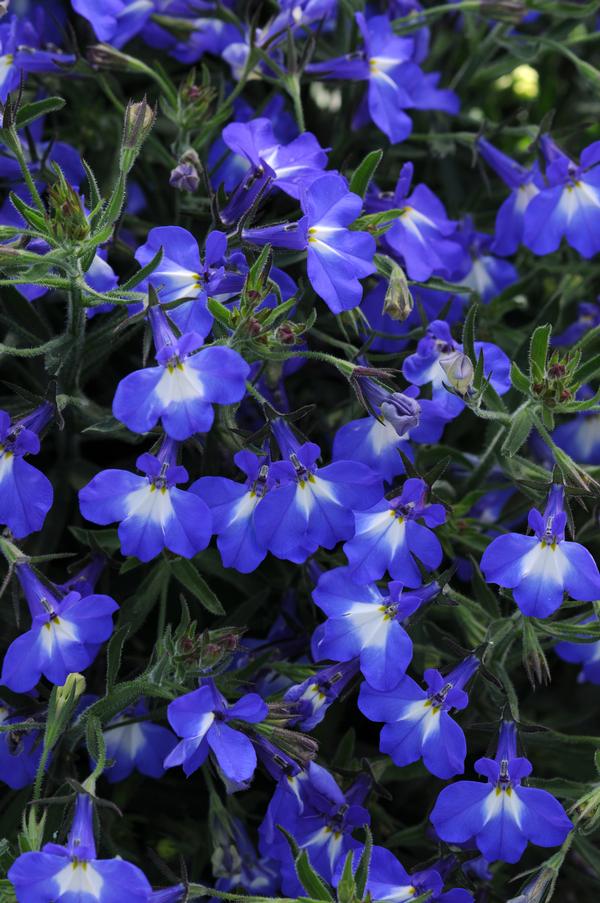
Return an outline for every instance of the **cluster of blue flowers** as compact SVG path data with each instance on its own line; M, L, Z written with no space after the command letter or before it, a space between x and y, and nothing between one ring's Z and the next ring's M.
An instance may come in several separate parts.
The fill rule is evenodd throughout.
M460 86L470 69L431 71L478 27L485 47L544 34L535 15L498 25L467 3L450 12L409 0L349 5L335 0L277 0L266 9L209 0L0 0L0 182L0 266L3 384L0 415L0 550L7 566L0 594L10 591L0 677L0 777L25 813L2 848L0 880L18 903L174 903L203 896L358 901L469 903L508 899L510 870L531 846L556 850L550 860L529 849L535 882L513 901L544 903L564 864L599 872L587 836L600 822L600 789L595 775L562 784L557 760L540 754L539 736L564 745L573 726L547 690L537 708L527 683L543 685L553 669L567 683L600 684L600 587L596 468L600 467L600 303L585 296L600 247L600 139L585 144L544 120L524 127L488 128L480 110L465 112ZM472 190L424 166L421 122L431 141L469 147L471 174L489 187L484 213ZM130 816L140 796L140 836L115 824L113 799ZM123 103L121 91L136 93L142 78L151 100ZM197 799L202 792L200 839L189 839ZM168 864L158 871L144 856L150 844ZM600 749L600 737L577 736L583 747ZM113 147L116 117L123 121L120 147ZM543 777L532 780L528 745Z

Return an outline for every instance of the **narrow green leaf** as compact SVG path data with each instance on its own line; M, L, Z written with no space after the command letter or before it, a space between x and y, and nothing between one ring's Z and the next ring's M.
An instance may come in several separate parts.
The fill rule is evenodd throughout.
M198 572L190 560L180 558L171 562L171 570L176 578L207 610L216 615L224 615L226 612L218 598L214 592L208 585L204 579Z
M369 827L365 825L365 843L355 875L356 890L359 901L363 899L365 892L368 876L373 845L373 839L371 831Z
M511 364L511 380L513 387L523 394L529 395L530 385L529 379L527 377L514 361Z
M549 344L552 328L550 324L544 324L536 328L532 335L530 345L529 356L531 381L536 383L540 382L544 379L546 372L546 364Z
M326 901L326 903L333 903L333 897L327 886L320 876L316 873L311 864L306 851L302 849L295 861L295 867L298 878L303 887L312 898L316 900Z
M464 353L470 358L474 366L477 364L477 359L474 345L475 343L475 325L478 312L478 304L471 305L465 318L463 329L462 340Z
M127 291L133 289L150 275L157 267L160 263L163 257L163 250L161 246L153 257L145 266L141 268L122 285L122 290Z
M116 681L121 663L123 647L127 639L130 632L130 624L125 624L117 629L112 636L107 648L107 665L106 688L107 696L109 694Z
M383 150L377 149L367 154L355 170L350 181L350 191L364 198L369 184L383 156Z
M353 851L349 850L346 856L341 876L337 885L337 899L338 903L353 903L357 900L356 887L352 866L353 862Z
M531 431L533 424L533 416L530 408L524 407L516 411L513 418L507 435L501 448L501 453L511 458L521 447L526 441Z
M65 105L66 101L61 97L53 96L37 101L25 104L17 111L15 122L17 129L21 129L26 127L36 120L52 112L62 109Z
M573 377L574 382L579 386L597 377L600 373L600 354L597 354L581 365L576 371Z

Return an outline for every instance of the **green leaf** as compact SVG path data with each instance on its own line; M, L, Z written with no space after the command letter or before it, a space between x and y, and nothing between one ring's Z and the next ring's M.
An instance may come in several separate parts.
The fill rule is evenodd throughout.
M218 598L214 592L208 585L204 579L198 572L190 560L180 558L171 562L171 569L173 574L176 578L207 610L216 615L224 615L226 612Z
M479 305L475 303L471 305L465 318L463 329L462 340L464 353L470 358L474 366L477 364L477 359L474 345L475 341L475 326Z
M546 374L546 364L550 338L552 327L550 324L544 324L536 328L532 335L530 345L529 356L530 374L531 382L538 383L544 379Z
M37 231L43 232L46 235L47 225L44 216L36 209L27 204L17 195L13 192L10 192L9 197L12 204L30 226Z
M163 257L163 249L161 246L156 253L148 263L137 271L122 285L121 290L126 291L133 289L150 275L151 275L161 262Z
M326 884L315 871L312 866L305 850L301 850L295 861L295 867L298 878L300 882L309 895L315 900L326 901L326 903L333 903L334 899Z
M574 374L573 380L579 386L597 377L600 373L600 354L597 354L579 367Z
M337 885L337 899L338 903L353 903L357 900L356 891L356 886L352 868L353 858L353 851L349 850L344 863L342 874Z
M103 772L106 759L106 745L101 723L97 717L92 715L86 719L85 739L87 750L95 765L94 771L96 778Z
M365 825L365 842L355 875L356 890L359 901L363 899L365 892L368 876L373 845L373 839L371 831L369 827Z
M533 424L533 415L530 407L523 407L515 412L507 435L501 448L501 453L511 458L521 447L526 441L531 431Z
M530 389L530 383L528 378L514 361L511 364L511 370L510 374L513 387L523 394L529 395Z
M15 120L16 129L22 129L29 125L36 120L52 112L62 109L65 105L66 101L61 97L53 96L37 101L25 104L18 110Z
M110 553L117 551L120 547L120 541L118 535L117 530L111 528L96 530L91 530L79 527L71 526L69 530L79 542L95 550Z
M364 198L369 184L383 156L383 150L377 149L370 152L365 156L352 175L349 186L350 191Z
M117 629L111 638L107 648L107 672L106 681L107 695L109 694L116 681L121 663L123 646L130 632L130 624L125 624Z

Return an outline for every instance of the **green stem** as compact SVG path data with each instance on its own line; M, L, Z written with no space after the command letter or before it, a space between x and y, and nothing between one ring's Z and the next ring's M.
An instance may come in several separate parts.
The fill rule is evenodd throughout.
M39 210L45 217L46 209L29 170L18 134L14 126L10 129L12 141L11 142L11 148L19 164L24 179L31 195L32 199Z

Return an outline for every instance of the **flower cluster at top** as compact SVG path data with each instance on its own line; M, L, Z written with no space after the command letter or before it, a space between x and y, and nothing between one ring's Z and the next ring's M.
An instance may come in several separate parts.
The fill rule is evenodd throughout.
M20 903L174 903L205 897L224 900L405 901L547 903L557 887L564 899L584 899L600 870L591 835L600 828L599 738L590 716L600 679L598 499L600 495L600 301L594 300L600 239L600 130L571 117L563 87L517 111L500 96L518 77L560 60L597 87L600 72L572 47L592 45L598 23L586 6L508 2L423 6L416 0L362 3L337 0L276 0L268 5L206 0L0 0L0 323L0 542L4 628L0 676L0 779L13 793L2 815L0 892ZM519 896L512 880L528 877Z

